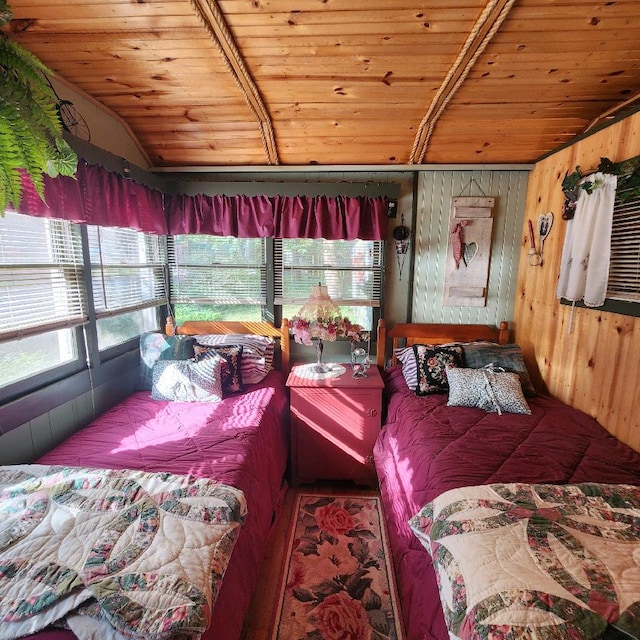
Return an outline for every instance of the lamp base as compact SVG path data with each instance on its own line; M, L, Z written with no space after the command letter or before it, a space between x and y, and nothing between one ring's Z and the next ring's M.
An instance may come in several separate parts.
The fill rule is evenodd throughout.
M323 346L322 339L318 338L316 340L316 354L317 358L316 363L312 368L314 373L323 374L327 373L332 369L322 362Z

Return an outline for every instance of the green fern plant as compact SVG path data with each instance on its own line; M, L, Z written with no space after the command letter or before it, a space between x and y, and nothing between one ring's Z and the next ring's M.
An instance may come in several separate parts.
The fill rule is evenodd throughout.
M57 97L45 77L50 71L39 59L19 45L9 40L6 34L0 33L0 215L3 215L9 202L16 205L20 202L22 191L21 169L28 175L40 197L44 198L44 173L53 177L60 175L74 176L77 168L77 156L63 138L63 130L57 109ZM10 21L12 14L6 0L0 0L0 27Z

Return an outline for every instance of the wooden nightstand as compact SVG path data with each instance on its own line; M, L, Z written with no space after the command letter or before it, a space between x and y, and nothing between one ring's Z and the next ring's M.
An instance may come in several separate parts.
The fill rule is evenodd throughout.
M376 366L370 367L367 378L352 378L350 365L345 365L346 371L340 377L321 379L302 377L300 365L293 368L287 380L287 385L290 389L292 467L292 480L294 485L322 479L348 479L360 484L376 486L377 480L373 462L373 447L381 426L382 394L383 382Z

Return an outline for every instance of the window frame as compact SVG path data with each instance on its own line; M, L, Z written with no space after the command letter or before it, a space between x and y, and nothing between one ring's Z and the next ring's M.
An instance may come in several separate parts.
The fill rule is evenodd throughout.
M218 263L202 264L198 262L181 263L177 260L176 245L176 239L186 235L206 237L208 234L176 234L167 236L167 264L168 274L169 304L172 309L178 304L209 305L215 305L216 301L205 294L200 299L183 300L179 298L179 282L174 274L175 269L195 269L199 272L211 271L212 274L218 269L246 269L260 272L259 293L260 302L253 303L249 300L243 304L255 307L260 310L260 316L261 320L273 319L273 312L272 293L270 286L272 267L272 238L237 238L230 236L208 236L209 237L224 238L228 241L255 240L260 242L259 251L255 253L260 255L260 263L247 264L230 262L222 264Z
M609 284L608 281L605 303L599 307L587 307L582 300L573 302L562 297L560 301L562 305L574 305L579 308L584 308L633 317L640 317L640 277L639 275L637 299L622 299L619 294L610 295ZM624 197L624 191L617 191L614 206L610 264L616 259L615 252L618 245L615 236L615 228L618 224L622 225L621 216L625 214L627 208L633 207L637 209L637 215L640 219L640 196ZM638 262L640 266L640 223L634 230L633 240L637 243Z
M312 266L316 270L340 273L359 271L365 271L373 274L374 280L372 295L370 300L364 301L353 298L332 296L333 301L339 306L350 307L355 307L359 306L371 309L371 328L367 329L371 335L375 335L377 324L382 315L384 306L384 295L386 268L386 244L384 240L344 240L338 241L319 238L315 239L305 239L315 242L329 243L348 242L363 242L372 244L374 257L371 265L354 267L350 266L337 266L325 263ZM287 268L304 270L310 267L306 265L289 267L284 264L284 249L283 242L291 240L301 240L293 238L274 239L273 261L274 265L274 302L281 315L285 305L300 302L300 307L306 300L311 290L305 297L285 298L284 291L284 272ZM365 304L370 301L374 304Z
M102 262L102 254L99 262L93 262L90 247L90 229L97 229L96 233L100 234L100 229L109 228L98 225L82 225L86 242L85 255L85 263L87 267L87 275L85 282L90 311L90 327L91 343L90 350L94 361L104 362L125 353L136 349L139 343L139 335L127 339L119 343L100 349L98 333L98 322L104 319L116 317L137 311L142 311L148 309L155 309L155 330L161 330L166 314L161 313L168 303L167 258L167 237L131 229L124 230L134 234L137 241L141 238L146 242L151 238L156 245L151 247L152 252L159 251L158 255L164 262L151 261L116 265ZM152 299L101 311L97 311L96 294L93 284L94 271L99 271L104 274L105 270L114 269L127 264L127 268L137 270L142 274L146 271L151 270L154 283L154 291L162 288L164 295ZM158 269L162 270L162 283L160 287L156 281ZM154 238L158 238L157 244Z

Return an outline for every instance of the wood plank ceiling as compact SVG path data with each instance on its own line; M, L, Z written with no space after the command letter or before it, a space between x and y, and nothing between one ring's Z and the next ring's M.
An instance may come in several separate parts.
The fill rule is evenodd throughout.
M304 165L399 165L429 163L529 163L574 138L603 116L637 105L640 92L640 0L592 1L583 0L236 0L9 0L15 16L5 32L44 61L58 77L83 92L125 121L149 160L150 167Z

